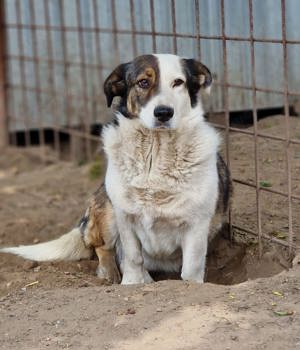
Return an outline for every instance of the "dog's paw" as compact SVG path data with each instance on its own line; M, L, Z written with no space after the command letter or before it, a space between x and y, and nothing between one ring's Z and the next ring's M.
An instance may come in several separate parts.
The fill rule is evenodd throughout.
M116 265L114 264L113 266L109 265L110 266L104 266L103 264L99 264L96 271L96 274L99 278L104 279L108 282L112 284L119 284L121 281L121 277L118 269Z
M141 273L132 274L134 273L124 273L123 276L121 284L125 285L136 284L140 284L151 283L154 281L147 270L144 270L143 273L139 274Z
M186 271L181 273L181 276L182 280L193 282L202 283L204 283L204 271L201 269L197 269L199 270L191 271Z

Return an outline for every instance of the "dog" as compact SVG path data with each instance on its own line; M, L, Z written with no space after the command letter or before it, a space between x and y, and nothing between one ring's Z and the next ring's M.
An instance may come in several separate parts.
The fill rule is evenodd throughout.
M151 271L181 272L181 279L202 283L204 279L206 254L208 244L227 220L232 188L229 171L218 151L220 142L219 133L205 120L200 95L201 90L209 90L212 83L212 75L205 65L195 60L168 54L151 54L137 57L133 61L120 65L109 75L104 84L104 90L109 108L117 98L114 121L104 128L102 135L105 153L108 161L105 182L95 194L78 226L68 233L55 240L37 245L2 248L1 252L17 254L25 258L38 261L61 260L74 260L90 258L95 250L99 260L97 275L113 283L132 284L152 282Z

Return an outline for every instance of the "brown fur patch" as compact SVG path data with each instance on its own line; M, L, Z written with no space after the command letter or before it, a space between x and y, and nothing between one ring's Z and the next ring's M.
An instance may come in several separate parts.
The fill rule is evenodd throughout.
M109 75L104 84L104 89L108 102L108 106L110 106L114 97L120 96L121 100L119 108L124 115L130 118L137 118L142 107L158 92L159 86L159 71L157 58L153 55L143 55L138 57L131 62L119 66ZM149 83L149 87L143 88L139 86L138 82L145 79Z
M129 69L127 82L128 86L127 109L129 114L134 118L138 117L140 111L142 107L146 105L149 100L158 92L159 82L159 72L157 58L152 55L145 55L137 58L133 61ZM142 80L146 80L149 84L149 88L142 88L137 84Z
M99 265L97 271L98 276L107 280L112 283L120 283L120 274L115 259L115 253L114 244L112 244L111 233L110 231L114 220L113 209L111 204L107 196L104 185L102 185L97 191L91 201L88 211L88 222L84 232L84 240L86 245L95 248L95 251L99 259Z

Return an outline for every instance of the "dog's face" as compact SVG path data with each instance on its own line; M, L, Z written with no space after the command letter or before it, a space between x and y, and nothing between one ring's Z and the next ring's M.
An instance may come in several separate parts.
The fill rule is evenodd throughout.
M201 88L209 88L212 82L211 74L207 67L193 59L185 59L174 55L164 54L158 55L145 55L137 57L131 62L119 65L109 76L104 83L104 89L107 99L107 103L110 108L113 98L117 96L121 97L119 108L120 112L129 118L140 118L145 127L153 129L174 129L178 127L198 104L198 93Z

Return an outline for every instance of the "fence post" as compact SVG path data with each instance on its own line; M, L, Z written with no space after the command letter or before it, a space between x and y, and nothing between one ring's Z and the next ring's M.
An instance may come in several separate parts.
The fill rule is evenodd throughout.
M5 34L5 6L4 1L0 1L0 150L7 146L9 141L8 132L8 120L6 112L6 108L5 78L6 74L5 73L5 50L6 46L5 39L6 41Z

